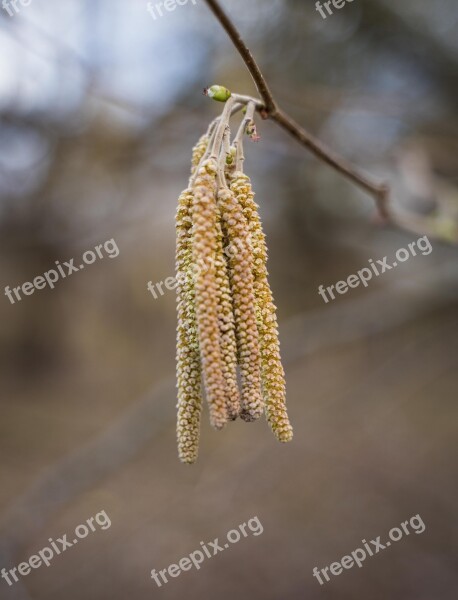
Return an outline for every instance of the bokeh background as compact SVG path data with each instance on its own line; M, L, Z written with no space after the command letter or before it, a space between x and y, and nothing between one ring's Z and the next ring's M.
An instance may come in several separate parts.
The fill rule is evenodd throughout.
M12 17L0 8L0 375L0 568L10 569L103 509L113 523L11 587L0 579L0 599L53 600L197 599L210 596L222 599L449 600L457 597L457 509L458 251L456 246L458 203L458 9L456 0L356 0L323 21L311 0L227 0L223 2L259 60L280 104L307 128L369 173L392 184L395 206L409 215L414 231L379 225L372 200L310 155L271 122L260 122L261 143L248 145L246 167L253 180L268 236L271 280L278 308L294 442L279 446L264 422L235 423L219 434L211 430L205 412L199 462L191 468L178 463L175 444L175 296L172 290L155 300L146 287L174 274L174 217L177 195L186 185L192 146L221 107L202 96L203 87L219 82L240 93L256 93L246 69L202 0L184 5L154 21L142 0L34 0ZM326 305L316 291L320 284L330 285L417 239L424 224L432 230L433 253L417 257ZM150 578L150 569L162 569L257 514L265 533L242 541L159 589ZM311 574L348 553L419 513L427 531L407 538L321 587ZM96 261L91 267L11 305L2 289L18 285L114 237L121 255Z

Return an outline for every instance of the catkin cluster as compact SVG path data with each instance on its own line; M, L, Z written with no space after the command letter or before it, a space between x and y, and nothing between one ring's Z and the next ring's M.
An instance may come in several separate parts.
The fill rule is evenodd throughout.
M227 149L221 148L214 142L218 137L218 127L213 127L213 135L203 135L193 149L190 186L180 195L176 217L177 246L176 252L177 306L178 317L177 338L177 366L178 408L177 431L179 458L184 463L195 463L198 453L203 390L208 404L211 425L219 430L238 417L248 422L256 420L264 413L272 430L279 441L286 442L292 439L292 429L286 412L284 371L281 363L276 312L267 275L267 251L262 226L249 179L241 170L227 169Z

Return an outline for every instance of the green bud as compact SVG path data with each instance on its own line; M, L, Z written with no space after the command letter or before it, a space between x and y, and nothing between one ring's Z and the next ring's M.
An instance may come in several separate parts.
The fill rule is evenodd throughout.
M218 85L213 85L205 90L205 94L211 98L216 101L222 102L226 102L231 96L231 92L226 88L222 86Z
M228 166L232 165L235 161L236 154L236 150L235 147L231 146L230 148L230 152L226 154L226 163Z

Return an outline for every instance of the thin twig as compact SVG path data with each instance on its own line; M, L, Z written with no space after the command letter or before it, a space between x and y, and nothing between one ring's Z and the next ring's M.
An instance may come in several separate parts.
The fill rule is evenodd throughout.
M374 199L381 222L390 224L402 230L415 233L426 234L430 237L449 243L458 244L458 226L451 232L443 232L437 219L414 214L401 213L398 209L394 209L390 200L391 195L389 186L384 183L376 182L349 161L337 154L296 122L284 111L278 105L269 87L259 66L243 40L236 27L220 5L219 0L204 0L227 33L242 58L254 81L261 100L247 96L233 94L238 106L254 102L257 110L264 119L271 119L287 132L319 159L334 169L367 193Z
M269 87L258 65L250 51L242 39L238 30L224 11L217 0L206 0L208 5L229 36L241 56L251 75L258 91L262 99L266 109L269 114L273 114L277 111L277 106Z
M254 99L237 95L235 100L242 102L255 101L258 109L264 118L269 118L273 120L316 156L374 197L381 217L389 222L391 216L388 207L389 190L387 186L372 181L355 166L345 159L339 156L297 123L278 106L258 64L243 40L236 27L220 5L218 0L205 0L212 12L228 34L235 47L241 56L253 79L259 94L263 101L263 105Z

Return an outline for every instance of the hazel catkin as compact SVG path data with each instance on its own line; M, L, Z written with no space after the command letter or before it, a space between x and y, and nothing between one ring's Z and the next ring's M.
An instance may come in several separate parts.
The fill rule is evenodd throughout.
M199 169L193 190L192 227L193 256L196 269L195 278L195 300L200 350L204 383L210 411L210 422L217 429L221 429L227 421L226 396L220 340L218 313L216 270L216 255L218 246L217 225L217 209L215 201L216 185L216 163L209 159Z
M180 195L176 218L176 229L177 235L176 256L177 304L178 317L177 332L177 378L178 398L177 433L179 457L182 462L191 464L197 459L198 451L202 402L201 387L201 368L195 310L195 294L192 268L193 262L191 241L192 237L191 232L192 227L191 212L193 198L191 190L186 190Z
M216 429L222 429L228 421L239 417L247 422L256 421L264 411L268 422L278 441L289 442L293 435L286 408L284 372L281 361L276 310L268 280L266 243L257 206L249 177L243 173L242 137L245 133L253 138L254 124L241 125L232 146L230 142L229 119L231 105L228 101L221 117L215 120L193 148L190 185L180 196L176 215L177 329L177 378L178 398L177 433L179 459L186 464L197 460L203 395L204 391L209 406L210 422Z
M218 201L221 212L223 226L227 239L231 242L232 251L228 261L233 300L238 359L241 371L242 384L241 407L241 419L248 421L253 421L260 417L263 412L263 402L261 392L261 370L259 340L258 331L256 323L255 300L253 283L252 258L250 249L248 225L233 193L227 189L221 189L218 194Z
M239 172L232 177L231 187L241 208L248 225L253 256L253 272L257 319L261 349L262 381L267 421L276 437L282 442L287 442L292 439L293 433L286 410L285 389L285 377L281 360L276 311L270 286L268 281L267 260L267 248L257 205L254 200L254 195L249 177Z

